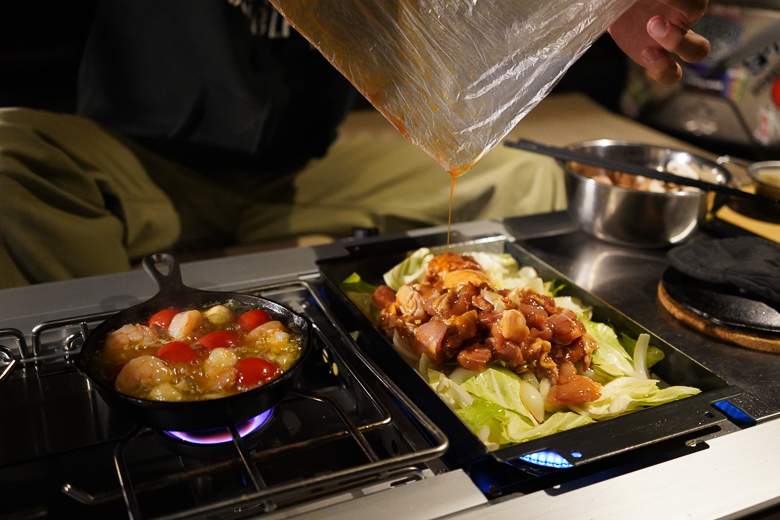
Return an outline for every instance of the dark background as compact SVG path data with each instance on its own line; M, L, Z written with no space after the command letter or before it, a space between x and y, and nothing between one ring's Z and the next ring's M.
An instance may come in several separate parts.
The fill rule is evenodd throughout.
M86 40L90 24L98 0L6 0L0 3L0 106L21 106L67 112L75 110L76 82L80 55ZM612 111L618 112L618 100L624 85L627 63L625 57L607 34L598 40L570 69L556 86L554 92L578 91L582 92ZM355 109L371 108L368 103L360 96Z

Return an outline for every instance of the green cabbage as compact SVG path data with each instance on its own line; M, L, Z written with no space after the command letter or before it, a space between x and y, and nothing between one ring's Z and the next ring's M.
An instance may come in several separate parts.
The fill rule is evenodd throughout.
M620 342L613 328L603 323L593 322L584 322L586 330L596 341L599 347L591 356L591 367L597 375L608 380L616 377L637 375L634 369L633 360Z
M488 367L477 375L466 380L462 385L466 391L487 401L494 403L503 408L515 412L528 420L534 426L537 422L521 399L520 385L522 381L521 377L515 373L503 368Z
M592 418L572 412L556 412L548 417L543 423L532 427L524 428L523 422L512 418L500 418L499 420L506 423L506 427L503 433L507 443L519 443L583 426L595 422Z
M601 397L596 401L573 407L579 412L595 420L602 420L644 408L661 404L700 393L700 389L684 386L676 386L659 389L657 380L626 376L617 378L602 386Z
M475 399L471 405L455 410L456 414L462 419L473 432L477 433L492 419L504 417L507 413L500 406L496 404L483 399Z
M497 282L502 281L508 278L516 278L518 275L519 267L514 257L510 254L487 253L483 252L468 253L475 260L476 260L491 280L495 280Z
M387 286L396 291L402 286L422 279L427 265L435 255L427 248L420 248L390 270L384 274L384 281Z
M373 295L377 287L363 281L357 273L353 273L343 281L339 286L341 291L355 304L357 308L375 324L378 322L379 311L373 304Z

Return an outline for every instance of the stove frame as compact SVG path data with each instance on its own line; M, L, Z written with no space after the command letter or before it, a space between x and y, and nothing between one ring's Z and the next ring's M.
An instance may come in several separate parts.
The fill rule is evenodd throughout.
M341 403L325 393L298 387L278 406L301 401L314 401L328 408L342 423L340 430L323 433L294 444L250 449L232 424L228 426L236 454L228 459L211 461L196 469L147 480L133 478L133 462L128 454L136 444L149 437L152 431L142 426L136 426L116 443L113 457L120 488L92 494L73 482L63 482L61 492L84 505L99 505L123 498L129 519L145 518L139 500L139 494L167 488L226 471L238 471L247 477L247 489L236 496L207 503L158 517L169 519L242 512L263 513L371 485L389 486L422 479L446 468L439 460L448 447L448 438L383 373L375 363L362 354L330 309L313 280L300 279L235 291L281 301L291 299L314 324L317 348L313 354L323 353L323 365L328 366L340 387L351 386L358 398L367 400L372 410L379 412L380 418L359 425ZM38 378L74 370L73 361L90 328L116 312L112 311L44 322L32 328L29 346L23 333L16 329L0 329L0 342L10 340L16 342L16 350L0 345L0 355L6 358L5 366L0 365L0 384L11 377ZM314 475L291 482L267 483L258 465L261 460L284 456L294 450L308 450L346 440L354 444L365 460L334 471ZM415 438L406 446L393 446L399 451L378 453L366 436L389 429L398 431L386 436L400 435L399 444L408 435ZM88 381L84 378L88 391L93 392ZM51 342L51 335L60 340Z

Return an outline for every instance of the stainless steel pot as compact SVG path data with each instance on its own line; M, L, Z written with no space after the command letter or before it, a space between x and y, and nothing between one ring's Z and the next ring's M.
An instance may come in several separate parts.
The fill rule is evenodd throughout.
M606 241L632 247L649 248L664 247L683 242L693 234L712 207L714 196L692 188L676 191L654 192L606 184L575 172L568 162L559 161L565 172L569 212L582 230L591 235ZM713 183L728 184L731 178L730 171L715 162L682 150L653 145L603 139L572 144L566 148L576 151L593 154L618 161L634 164L672 173L679 167L695 170L701 180Z

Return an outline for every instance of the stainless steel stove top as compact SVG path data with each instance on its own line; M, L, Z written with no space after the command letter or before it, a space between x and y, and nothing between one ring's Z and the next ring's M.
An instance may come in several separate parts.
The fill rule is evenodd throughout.
M666 265L663 252L622 250L579 235L563 213L495 222L477 222L455 226L460 238L502 235L519 239L523 247L665 339L748 394L741 404L759 423L746 429L735 425L732 433L703 441L683 456L603 470L536 491L488 500L462 469L446 467L437 457L446 440L438 439L436 426L417 416L413 406L386 384L377 368L343 343L350 341L319 304L317 260L341 255L364 242L349 242L185 264L181 271L186 285L203 289L251 291L281 283L284 288L270 290L274 297L304 308L317 318L319 350L323 353L311 369L320 383L283 403L288 408L275 418L277 427L251 456L267 488L277 487L278 495L253 486L240 456L229 462L183 458L160 446L156 433L140 430L112 413L67 362L70 349L77 348L82 327L153 295L157 287L143 271L0 291L0 373L8 369L13 356L15 376L0 384L0 519L61 517L100 518L135 515L119 482L125 470L138 491L139 518L205 517L214 513L243 518L515 518L521 509L542 518L731 518L746 517L780 503L780 480L773 470L780 462L776 440L780 434L779 356L737 348L694 333L670 317L655 303L655 285ZM284 459L281 437L302 429L301 417L313 416L325 429L314 435L321 450ZM348 418L345 424L336 408L306 398L308 390L332 398ZM363 436L372 448L376 461L361 448ZM345 459L358 460L358 470L343 467ZM287 491L308 480L304 490ZM443 230L419 230L420 235ZM347 398L340 390L351 387Z

